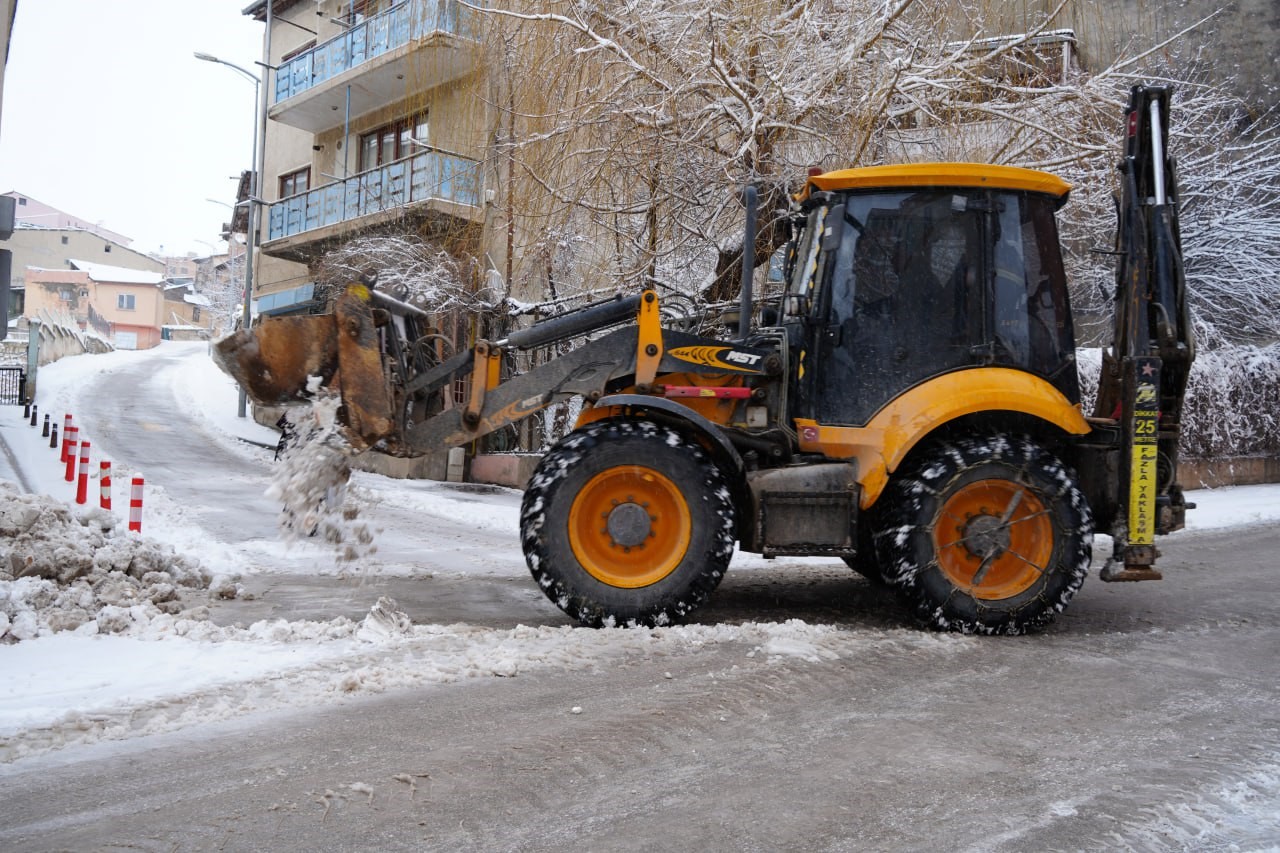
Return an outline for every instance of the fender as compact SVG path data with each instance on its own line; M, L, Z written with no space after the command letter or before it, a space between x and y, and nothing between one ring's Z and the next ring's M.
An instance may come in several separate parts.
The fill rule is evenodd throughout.
M640 407L661 412L670 417L685 421L692 426L711 443L711 452L716 461L722 465L732 481L740 481L744 470L744 464L740 455L717 425L702 415L678 402L664 398L638 394L615 394L600 398L592 408L584 410L579 417L576 426L580 427L588 423L618 416L622 407Z
M866 510L875 503L888 481L888 476L897 469L911 449L944 424L970 414L999 411L1014 412L1033 416L1070 434L1083 435L1091 431L1079 408L1048 382L1027 372L1006 368L972 368L936 377L909 389L876 413L865 427L826 426L809 419L795 419L801 451L817 452L834 459L857 459L862 496L861 507Z

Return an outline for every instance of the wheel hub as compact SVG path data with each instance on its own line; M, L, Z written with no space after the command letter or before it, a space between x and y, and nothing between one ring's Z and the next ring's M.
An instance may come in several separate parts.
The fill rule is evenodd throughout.
M681 564L692 540L693 526L690 511L679 486L662 472L647 466L627 464L609 467L591 477L578 491L571 504L567 528L569 543L575 557L586 572L600 582L619 588L640 588L664 579Z
M635 502L625 502L617 505L607 515L606 527L608 534L615 545L626 548L641 546L652 534L652 519L646 508Z
M1015 479L993 477L963 484L945 497L932 526L932 538L939 570L955 588L974 598L993 601L1007 599L1020 594L1033 586L1050 566L1054 549L1055 531L1045 504L1034 491Z
M1010 532L1008 526L994 515L982 514L969 519L961 528L962 540L967 550L975 557L984 558L990 555L999 555L1008 549L1010 544Z

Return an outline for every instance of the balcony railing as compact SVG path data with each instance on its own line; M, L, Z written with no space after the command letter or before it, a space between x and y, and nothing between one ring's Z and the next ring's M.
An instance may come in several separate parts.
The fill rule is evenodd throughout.
M345 32L286 62L277 71L274 103L280 103L346 71L396 49L412 41L438 32L466 38L475 38L477 34L477 13L454 0L405 0L353 26Z
M477 208L480 204L481 181L479 165L476 161L453 154L429 150L312 190L282 199L268 206L268 241L286 237L366 216L433 200Z

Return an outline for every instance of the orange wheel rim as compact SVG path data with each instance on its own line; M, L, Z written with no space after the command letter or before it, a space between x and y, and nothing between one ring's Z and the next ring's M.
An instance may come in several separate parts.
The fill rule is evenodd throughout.
M687 553L692 535L691 515L683 495L674 482L654 469L636 465L623 465L611 468L592 477L575 496L569 514L569 542L577 560L590 575L603 583L619 588L638 588L658 582L675 570Z
M978 599L1001 600L1016 596L1029 588L1048 571L1054 548L1054 527L1044 503L1026 486L1010 480L990 479L968 484L946 499L932 527L938 567L956 588Z

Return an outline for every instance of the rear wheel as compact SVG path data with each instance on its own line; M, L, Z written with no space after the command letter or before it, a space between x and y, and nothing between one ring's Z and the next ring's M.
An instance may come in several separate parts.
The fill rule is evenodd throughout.
M734 513L726 480L703 449L671 428L644 421L601 421L572 433L542 459L523 498L521 521L522 542L529 568L544 593L567 614L590 626L663 625L683 617L705 601L726 572L734 547Z
M975 437L937 444L895 477L879 502L885 522L876 533L876 545L884 578L913 606L918 617L934 628L972 633L1018 634L1046 626L1069 602L1083 582L1090 564L1093 532L1090 510L1073 474L1055 456L1027 437Z

